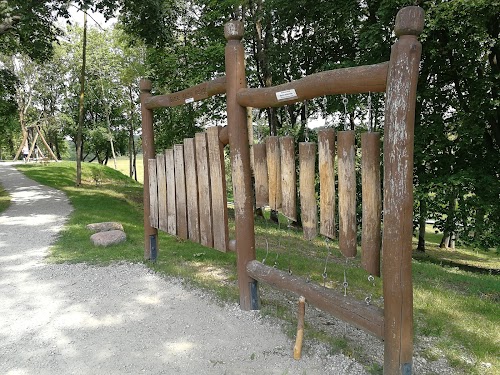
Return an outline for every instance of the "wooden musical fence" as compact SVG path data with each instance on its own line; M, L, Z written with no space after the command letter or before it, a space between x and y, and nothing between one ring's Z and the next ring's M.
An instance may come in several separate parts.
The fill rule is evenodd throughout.
M300 203L304 238L311 240L317 237L319 224L320 234L330 239L336 239L336 227L335 160L338 160L339 212L339 247L343 255L349 258L355 257L357 252L356 185L355 148L355 136L353 131L338 132L338 154L335 154L335 129L323 129L318 132L318 144L303 141L299 145L299 173ZM297 217L296 206L296 159L293 137L268 137L263 144L254 145L254 175L257 207L267 206L278 211L291 221L296 221ZM372 276L380 276L381 228L381 186L380 133L367 132L361 134L362 163L361 167L362 175L362 251L361 256L363 268ZM318 221L318 200L316 196L316 173L319 173L319 197L320 217ZM272 204L272 200L266 198L281 196L281 207ZM265 144L273 156L267 156ZM279 179L272 175L280 171ZM316 156L320 163L316 169ZM274 157L280 153L281 158ZM274 182L281 179L281 183ZM276 191L281 189L281 194Z
M196 134L194 138L185 138L182 144L178 144L153 158L148 160L150 205L149 209L150 225L154 228L159 229L168 233L224 252L228 251L229 238L227 200L223 146L219 139L220 127L211 127L205 132Z
M151 96L151 81L141 80L141 102L144 160L144 196L145 258L154 260L157 255L157 229L225 251L237 251L237 270L241 309L259 309L258 281L304 296L308 302L384 340L384 374L412 374L413 314L411 257L412 250L413 168L413 140L416 93L421 47L417 37L423 30L423 10L415 5L401 9L396 16L395 34L398 39L392 47L390 60L379 64L338 69L315 74L278 86L262 88L246 88L242 22L232 21L225 25L226 48L225 53L226 75L174 94ZM247 108L278 107L326 95L355 94L370 92L386 92L383 156L383 227L381 223L380 139L377 133L363 134L361 138L362 221L361 264L371 275L382 275L384 304L382 309L266 265L256 260L253 203L253 191L257 207L268 206L283 213L290 220L296 220L297 201L295 166L296 158L293 141L289 138L268 137L263 144L253 146L255 189L252 185L250 153L247 125ZM320 234L328 238L338 238L340 250L347 257L355 257L357 250L355 141L354 132L327 129L318 133L318 143L300 142L298 149L300 207L305 238L313 238ZM209 129L158 155L154 151L153 109L181 105L224 93L227 101L227 127ZM222 147L226 144L230 146L235 218L235 239L229 240L227 233L227 208ZM320 219L318 224L318 208L315 185L316 167L316 152L318 157ZM380 272L380 246L381 242L384 261ZM334 190L337 178L338 191Z

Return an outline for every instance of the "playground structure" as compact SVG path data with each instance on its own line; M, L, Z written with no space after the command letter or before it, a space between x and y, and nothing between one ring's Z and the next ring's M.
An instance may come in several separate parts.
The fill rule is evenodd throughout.
M233 21L225 25L226 48L225 52L226 76L172 94L151 96L151 81L141 80L141 102L144 160L144 197L145 259L156 260L158 247L157 229L225 251L236 251L240 307L245 310L259 309L258 281L304 296L309 303L371 334L384 341L384 374L411 374L413 349L413 303L411 261L412 257L413 163L413 139L416 92L421 46L417 38L423 28L423 9L414 6L404 8L397 14L394 32L398 39L392 47L390 61L374 65L346 68L318 73L276 87L246 88L244 49L242 45L243 27L241 22ZM381 211L379 135L371 132L362 135L362 185L363 189L362 266L371 275L382 276L384 304L382 309L276 269L256 260L255 249L252 172L247 123L247 107L261 108L282 106L326 95L360 94L372 92L386 92L384 131L383 231L381 237ZM290 137L268 137L264 145L254 145L255 198L258 207L268 205L293 221L296 208L295 193L294 144ZM153 109L182 105L224 93L227 101L227 126L223 128L213 127L158 155L154 154ZM354 156L354 132L341 130L337 135L339 218L339 248L346 258L356 256L356 202ZM320 132L318 142L320 185L320 235L335 239L335 201L334 168L335 133L331 128ZM316 144L302 141L299 145L299 174L300 202L305 238L315 238L318 226L314 180L315 172ZM232 170L236 239L228 239L224 168L222 148L229 144ZM384 258L380 273L381 250Z
M28 149L29 151L27 155L27 162L31 159L32 155L35 155L35 159L45 161L49 158L45 156L40 149L37 144L38 139L40 138L47 151L48 155L55 161L59 161L56 156L46 141L42 131L41 130L40 125L36 124L35 125L29 126L25 129L23 127L23 138L13 160L14 161L18 160L24 148L28 146L28 140L30 137L30 131L35 134L31 138L31 145Z

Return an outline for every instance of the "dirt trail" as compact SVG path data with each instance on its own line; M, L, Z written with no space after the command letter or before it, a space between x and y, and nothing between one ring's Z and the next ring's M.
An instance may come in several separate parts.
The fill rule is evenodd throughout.
M44 259L50 246L65 223L72 209L64 193L40 185L18 172L8 163L0 163L0 183L12 196L12 206L0 216L0 374L7 374L232 374L367 374L361 365L342 355L329 356L322 346L315 347L298 362L292 359L293 342L282 333L279 327L260 318L258 312L243 312L235 305L221 307L203 293L185 289L179 280L162 278L140 264L121 263L105 267L90 266L85 264L48 264Z

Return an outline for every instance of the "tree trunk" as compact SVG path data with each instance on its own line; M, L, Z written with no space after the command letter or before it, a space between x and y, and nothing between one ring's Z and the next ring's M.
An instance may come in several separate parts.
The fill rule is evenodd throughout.
M427 205L425 199L421 199L420 202L420 210L419 225L418 242L417 249L418 251L425 252L425 241L426 227L427 209Z
M83 128L85 111L84 110L85 82L86 56L87 32L87 14L84 8L84 16L83 39L83 44L82 67L80 81L79 113L79 120L76 141L76 162L77 166L76 177L76 186L81 186L81 175L82 173L81 168L83 145L82 146L83 136Z
M475 242L479 242L481 238L483 233L484 227L484 220L485 212L483 207L481 206L480 206L476 209L475 218L474 232L473 237Z
M443 237L439 248L448 248L450 244L450 240L455 229L455 223L456 199L453 193L451 193L449 198L448 215L446 219Z
M134 123L133 119L134 111L134 105L133 98L132 87L130 84L129 89L130 112L129 135L128 145L129 153L129 175L132 179L134 175Z
M449 248L453 250L455 249L456 233L457 232L451 232L448 247Z
M439 246L441 248L448 248L448 246L450 238L450 233L448 232L444 232L443 235L442 239Z

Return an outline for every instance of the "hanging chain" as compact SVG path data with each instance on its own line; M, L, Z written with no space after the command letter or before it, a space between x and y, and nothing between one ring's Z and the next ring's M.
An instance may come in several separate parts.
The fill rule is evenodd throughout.
M371 292L365 299L366 306L371 304L373 294ZM368 281L372 284L372 287L375 287L375 280L374 276L370 274L368 277Z
M344 280L342 286L343 284L344 292L344 296L347 296L347 289L349 285L347 279L346 269L348 266L348 258L346 258L346 264L344 268Z
M331 253L329 245L329 239L327 238L326 237L325 242L327 249L327 253L325 261L324 271L322 275L323 279L323 286L326 287L326 281L328 276L327 271L327 266L329 257Z
M348 100L346 95L343 95L342 102L344 106L344 129L345 131L349 130L349 125L347 109Z
M291 221L288 217L287 220L287 234L289 241L291 236L290 234L291 228L291 224L290 226ZM288 271L289 275L292 275L291 263L290 259L290 255L291 254L287 253L288 259ZM286 249L285 250L286 252Z
M269 252L269 244L267 238L265 239L266 243L266 254L263 260L262 261L263 264L265 264L265 262L268 256Z
M276 257L274 262L273 267L274 268L276 269L278 266L279 250L281 247L281 241L282 240L278 239L278 243ZM279 215L278 218L278 229L280 230L281 228L281 224L279 220Z
M368 112L368 131L371 132L372 132L372 103L371 92L369 92L368 99L367 98Z
M306 124L305 122L305 128L304 132L305 142L309 142L309 134L307 110L307 101L302 102L304 103L304 107L305 117Z

